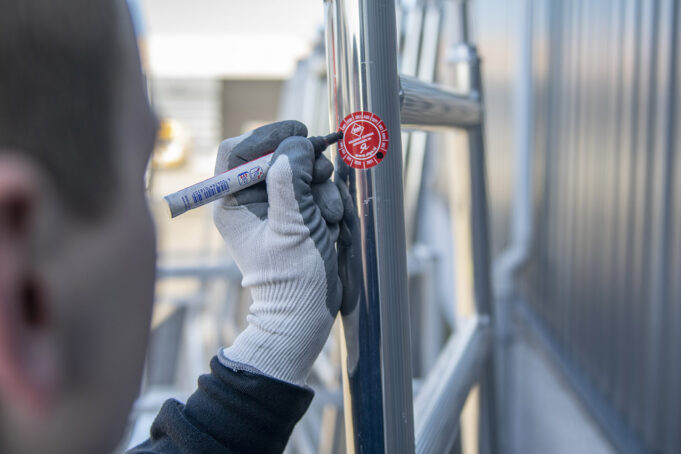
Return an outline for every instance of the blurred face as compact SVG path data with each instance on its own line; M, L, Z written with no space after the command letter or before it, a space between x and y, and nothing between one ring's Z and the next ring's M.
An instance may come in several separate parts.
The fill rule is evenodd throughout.
M37 167L27 166L25 170L36 184L28 244L22 258L37 284L42 315L37 326L25 329L15 344L28 345L24 367L38 368L37 372L27 371L38 376L35 389L23 389L17 396L34 392L33 398L13 398L11 386L21 390L20 380L3 390L0 452L80 453L109 452L119 440L131 406L139 390L149 328L155 271L155 235L144 192L143 176L147 160L152 149L156 130L156 120L147 102L132 28L123 2L117 2L122 17L119 41L125 55L114 85L116 103L114 118L115 156L117 183L113 197L101 201L106 205L97 219L84 220L71 215L49 179Z

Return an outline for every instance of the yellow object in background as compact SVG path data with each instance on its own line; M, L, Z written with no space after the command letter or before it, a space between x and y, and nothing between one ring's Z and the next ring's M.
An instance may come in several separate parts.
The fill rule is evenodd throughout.
M160 121L158 132L157 140L152 159L153 167L157 169L175 168L185 164L190 151L189 137L186 128L177 120L165 118Z

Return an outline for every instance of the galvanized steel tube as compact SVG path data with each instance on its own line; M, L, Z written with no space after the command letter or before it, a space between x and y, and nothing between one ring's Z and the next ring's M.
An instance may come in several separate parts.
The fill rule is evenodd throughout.
M349 270L359 289L355 308L344 308L343 326L344 338L344 392L348 453L362 452L413 453L414 449L410 351L410 336L403 203L399 86L397 70L395 2L391 0L326 0L325 4L327 53L331 128L336 129L348 114L361 111L373 113L383 119L389 135L389 147L383 160L374 167L364 170L348 167L337 155L336 164L336 177L347 181L355 203L360 230L360 240L353 245L357 267Z
M460 95L438 85L424 82L410 76L400 76L401 121L404 126L421 129L426 128L471 127L480 125L482 113L480 102L476 95Z
M428 375L415 400L415 416L416 452L420 454L436 454L450 452L458 434L458 425L461 411L468 397L470 390L480 376L483 364L489 360L492 334L488 317L475 315L462 323L441 352L435 365Z
M483 126L479 125L468 130L470 176L471 180L471 214L472 236L473 268L476 310L480 314L487 314L494 321L493 301L490 260L491 256L489 236L486 172ZM480 383L480 405L481 409L480 422L480 453L485 454L494 454L499 452L497 437L496 420L498 416L496 401L496 392L494 382L494 363L491 359L484 367ZM470 45L469 56L471 92L481 94L482 86L479 57L475 48Z

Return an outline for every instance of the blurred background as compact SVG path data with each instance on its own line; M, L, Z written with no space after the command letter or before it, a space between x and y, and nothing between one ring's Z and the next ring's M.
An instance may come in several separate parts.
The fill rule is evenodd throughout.
M451 45L449 3L466 3L468 36L482 56L490 223L496 303L497 424L503 453L681 453L681 167L680 152L681 8L676 0L406 0L399 2L400 73L446 84L447 50ZM322 1L131 0L152 101L161 121L158 142L147 175L147 187L158 230L159 266L152 334L143 389L131 417L125 447L142 441L165 398L186 399L220 345L228 345L244 326L250 297L213 224L210 205L171 220L161 197L212 175L219 141L281 118L305 121L312 135L329 133ZM455 133L403 133L408 244L408 250L412 312L412 359L416 388L459 319L473 311L467 279L471 265L461 258L470 238L458 227L468 206L466 158ZM290 453L345 453L338 343L333 333L309 381L317 393L308 414L296 428L286 451ZM472 392L462 418L462 432L454 452L478 453L476 391Z

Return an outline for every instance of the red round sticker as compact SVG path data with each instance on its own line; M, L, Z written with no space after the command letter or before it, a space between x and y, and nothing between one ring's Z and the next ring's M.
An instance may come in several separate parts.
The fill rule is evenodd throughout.
M341 123L340 128L343 133L343 138L338 147L340 155L346 164L357 169L367 169L376 166L384 159L388 149L389 139L387 128L381 118L370 112L359 111L348 114Z

